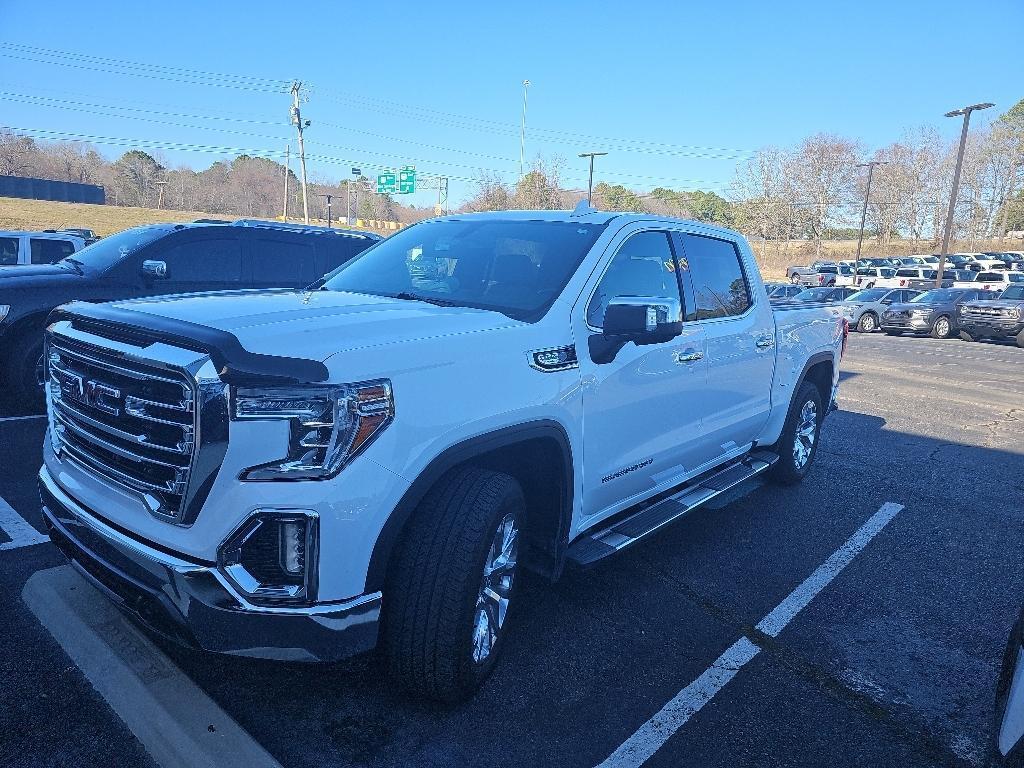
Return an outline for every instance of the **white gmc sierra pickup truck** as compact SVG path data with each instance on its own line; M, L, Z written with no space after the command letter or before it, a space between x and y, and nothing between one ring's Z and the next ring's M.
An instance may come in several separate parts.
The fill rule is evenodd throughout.
M49 427L40 479L43 513L52 539L80 570L125 610L164 636L215 652L292 660L331 660L379 646L391 674L418 695L453 701L472 693L496 663L523 567L556 579L566 566L586 566L616 552L750 477L766 471L783 483L801 481L814 459L823 420L835 402L847 322L825 309L805 304L772 310L748 244L735 232L691 222L581 208L574 212L506 212L443 217L411 226L372 247L308 289L195 294L59 307L48 319L45 354Z

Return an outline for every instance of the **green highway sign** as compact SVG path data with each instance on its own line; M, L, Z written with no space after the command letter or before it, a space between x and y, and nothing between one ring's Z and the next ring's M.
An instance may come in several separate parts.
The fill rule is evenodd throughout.
M414 166L405 166L400 171L398 177L398 194L410 194L415 192L416 172Z
M398 192L398 186L397 175L393 172L382 173L377 176L377 194L393 194Z

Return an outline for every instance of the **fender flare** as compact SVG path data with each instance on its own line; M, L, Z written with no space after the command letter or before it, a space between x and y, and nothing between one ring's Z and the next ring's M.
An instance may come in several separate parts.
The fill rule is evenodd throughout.
M822 351L814 354L809 357L794 385L787 410L787 413L792 404L797 392L806 379L807 375L811 368L823 362L828 362L833 369L833 378L835 369L838 367L836 362L835 355L831 352ZM824 405L827 413L831 403L827 402ZM830 390L832 385L830 379Z
M574 471L571 445L565 429L557 421L544 419L504 427L469 438L450 446L435 457L415 479L387 519L374 545L368 567L364 594L369 594L383 589L394 548L406 524L426 494L446 472L459 465L490 452L519 443L540 438L553 439L562 454L562 497L560 505L555 556L559 564L567 546L573 506L574 488Z

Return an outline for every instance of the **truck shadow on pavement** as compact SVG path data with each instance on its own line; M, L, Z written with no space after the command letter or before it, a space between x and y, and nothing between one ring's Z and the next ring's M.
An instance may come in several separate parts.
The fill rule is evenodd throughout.
M375 654L332 665L281 664L196 653L156 640L178 665L282 763L289 765L596 765L731 644L750 629L887 501L904 505L905 511L701 713L659 752L694 765L788 764L871 765L979 764L991 742L995 684L1006 637L1024 594L1023 569L1007 567L1024 551L1024 453L889 430L881 418L842 410L829 418L815 469L800 487L780 487L753 481L747 492L720 509L698 509L658 534L587 572L570 572L554 585L527 574L503 656L493 676L473 700L455 707L408 700L386 677Z

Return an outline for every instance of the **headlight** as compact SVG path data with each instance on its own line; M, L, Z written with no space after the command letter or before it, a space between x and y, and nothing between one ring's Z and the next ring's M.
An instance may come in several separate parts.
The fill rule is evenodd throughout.
M10 309L10 305L0 305L0 323L4 320L9 313Z
M931 314L931 310L923 309L915 309L911 311L911 315L915 317L926 317Z
M390 381L384 379L347 385L255 389L240 387L234 391L233 415L236 420L286 419L291 423L286 455L279 460L247 469L242 474L242 480L310 480L331 478L369 445L393 420L394 406Z

